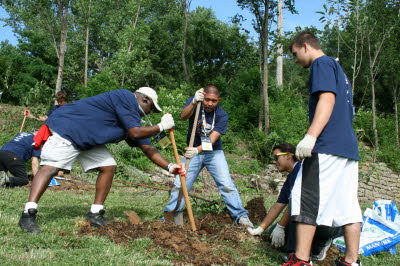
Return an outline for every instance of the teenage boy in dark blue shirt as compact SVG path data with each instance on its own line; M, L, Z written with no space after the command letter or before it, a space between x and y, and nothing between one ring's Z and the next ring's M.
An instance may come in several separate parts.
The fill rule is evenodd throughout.
M25 164L27 162L32 158L31 164L32 170L32 175L35 176L39 169L39 159L41 154L40 150L34 150L33 144L33 140L34 134L30 133L23 132L17 134L12 140L5 144L0 148L0 187L10 187L23 186L29 183L27 172ZM6 172L10 172L12 176L8 176Z
M29 198L19 222L20 227L29 233L41 233L40 229L36 222L37 204L47 187L51 179L60 168L70 170L74 161L78 160L85 172L91 170L99 171L96 186L95 199L86 218L93 226L99 227L107 224L103 216L105 212L103 205L110 190L114 174L116 170L116 162L104 144L118 142L125 139L130 146L138 146L148 158L156 164L172 173L176 173L181 167L175 164L167 162L147 138L156 135L161 131L170 129L175 125L171 114L164 115L158 125L150 126L141 126L141 117L153 111L161 112L158 102L158 97L155 91L148 87L142 87L133 93L127 90L115 90L81 100L65 105L50 116L46 123L52 133L51 137L47 140L42 149L41 165L43 166L36 175L33 181Z
M298 64L305 68L310 68L309 91L309 118L310 126L305 136L298 144L296 150L296 156L300 159L304 159L301 170L292 189L291 210L292 220L297 222L297 236L296 251L285 266L294 265L311 265L310 259L310 249L317 225L336 226L343 227L346 245L345 256L337 259L335 263L340 266L360 266L362 262L358 261L358 254L360 234L360 224L362 220L362 215L358 200L358 146L356 137L352 128L354 109L352 102L352 89L349 81L338 62L332 58L325 55L320 46L318 38L310 32L304 31L295 36L290 46L291 51Z

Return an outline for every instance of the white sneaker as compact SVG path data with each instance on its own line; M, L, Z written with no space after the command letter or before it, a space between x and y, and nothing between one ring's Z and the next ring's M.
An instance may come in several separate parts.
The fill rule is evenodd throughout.
M243 215L245 216L241 216L239 219L238 224L243 225L247 227L252 227L254 226L253 223L252 223L247 215Z

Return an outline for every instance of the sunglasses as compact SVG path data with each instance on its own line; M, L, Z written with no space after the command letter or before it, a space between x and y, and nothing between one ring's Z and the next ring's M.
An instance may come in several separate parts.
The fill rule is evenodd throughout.
M279 156L284 155L291 154L292 156L292 153L288 152L284 152L282 153L278 153L275 155L273 155L273 160L276 161L277 161Z

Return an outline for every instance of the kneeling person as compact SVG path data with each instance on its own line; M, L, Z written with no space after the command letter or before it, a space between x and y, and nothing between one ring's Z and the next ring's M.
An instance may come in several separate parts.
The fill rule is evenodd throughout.
M296 160L295 153L295 148L292 144L284 143L274 147L273 150L274 162L277 166L279 172L288 172L289 174L281 190L277 201L270 209L260 225L257 229L248 228L248 232L252 235L261 235L277 218L285 208L286 210L282 217L269 231L271 242L274 247L279 248L284 252L290 253L295 251L296 241L296 223L292 222L290 216L289 208L285 207L288 205L292 189L299 171L301 167L301 163ZM327 251L331 244L333 239L342 235L343 235L343 230L339 227L318 226L314 238L311 251L311 258L314 260L324 260Z
M168 130L175 125L171 114L164 115L158 125L150 126L141 126L141 117L153 111L158 112L162 111L157 102L158 96L152 88L142 87L133 93L127 90L115 90L74 102L64 106L52 114L46 123L52 134L42 148L42 167L35 177L33 181L28 201L22 214L19 224L22 229L30 233L41 233L40 229L36 223L37 204L52 178L60 168L70 170L74 161L78 160L85 172L91 170L99 171L96 184L96 190L94 202L87 216L87 220L94 226L99 227L107 224L103 216L105 212L103 205L110 190L114 174L116 170L116 163L113 157L106 147L105 143L114 143L125 139L130 146L138 146L151 161L172 173L176 173L181 168L177 165L167 162L158 151L146 138L153 136L164 130Z
M23 186L29 183L27 172L25 164L27 162L32 158L31 164L32 170L32 175L35 176L39 169L39 159L41 154L40 150L34 150L33 142L34 134L30 133L23 132L17 134L12 140L5 144L0 148L0 187L8 187L10 188L19 186ZM13 176L8 176L7 172L9 172Z

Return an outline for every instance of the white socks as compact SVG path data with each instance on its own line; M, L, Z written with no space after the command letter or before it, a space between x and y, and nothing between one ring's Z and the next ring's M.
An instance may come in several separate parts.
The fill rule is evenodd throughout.
M25 204L25 208L24 213L28 213L28 209L33 209L31 208L36 209L38 208L38 204L34 202L28 202Z
M24 213L28 213L28 210L34 208L32 209L36 209L38 208L38 204L34 202L27 202L25 205ZM94 213L98 213L100 210L104 209L104 205L96 204L92 204L91 207L90 212Z
M97 213L101 210L104 209L104 205L96 204L92 204L91 207L90 212L93 213Z

